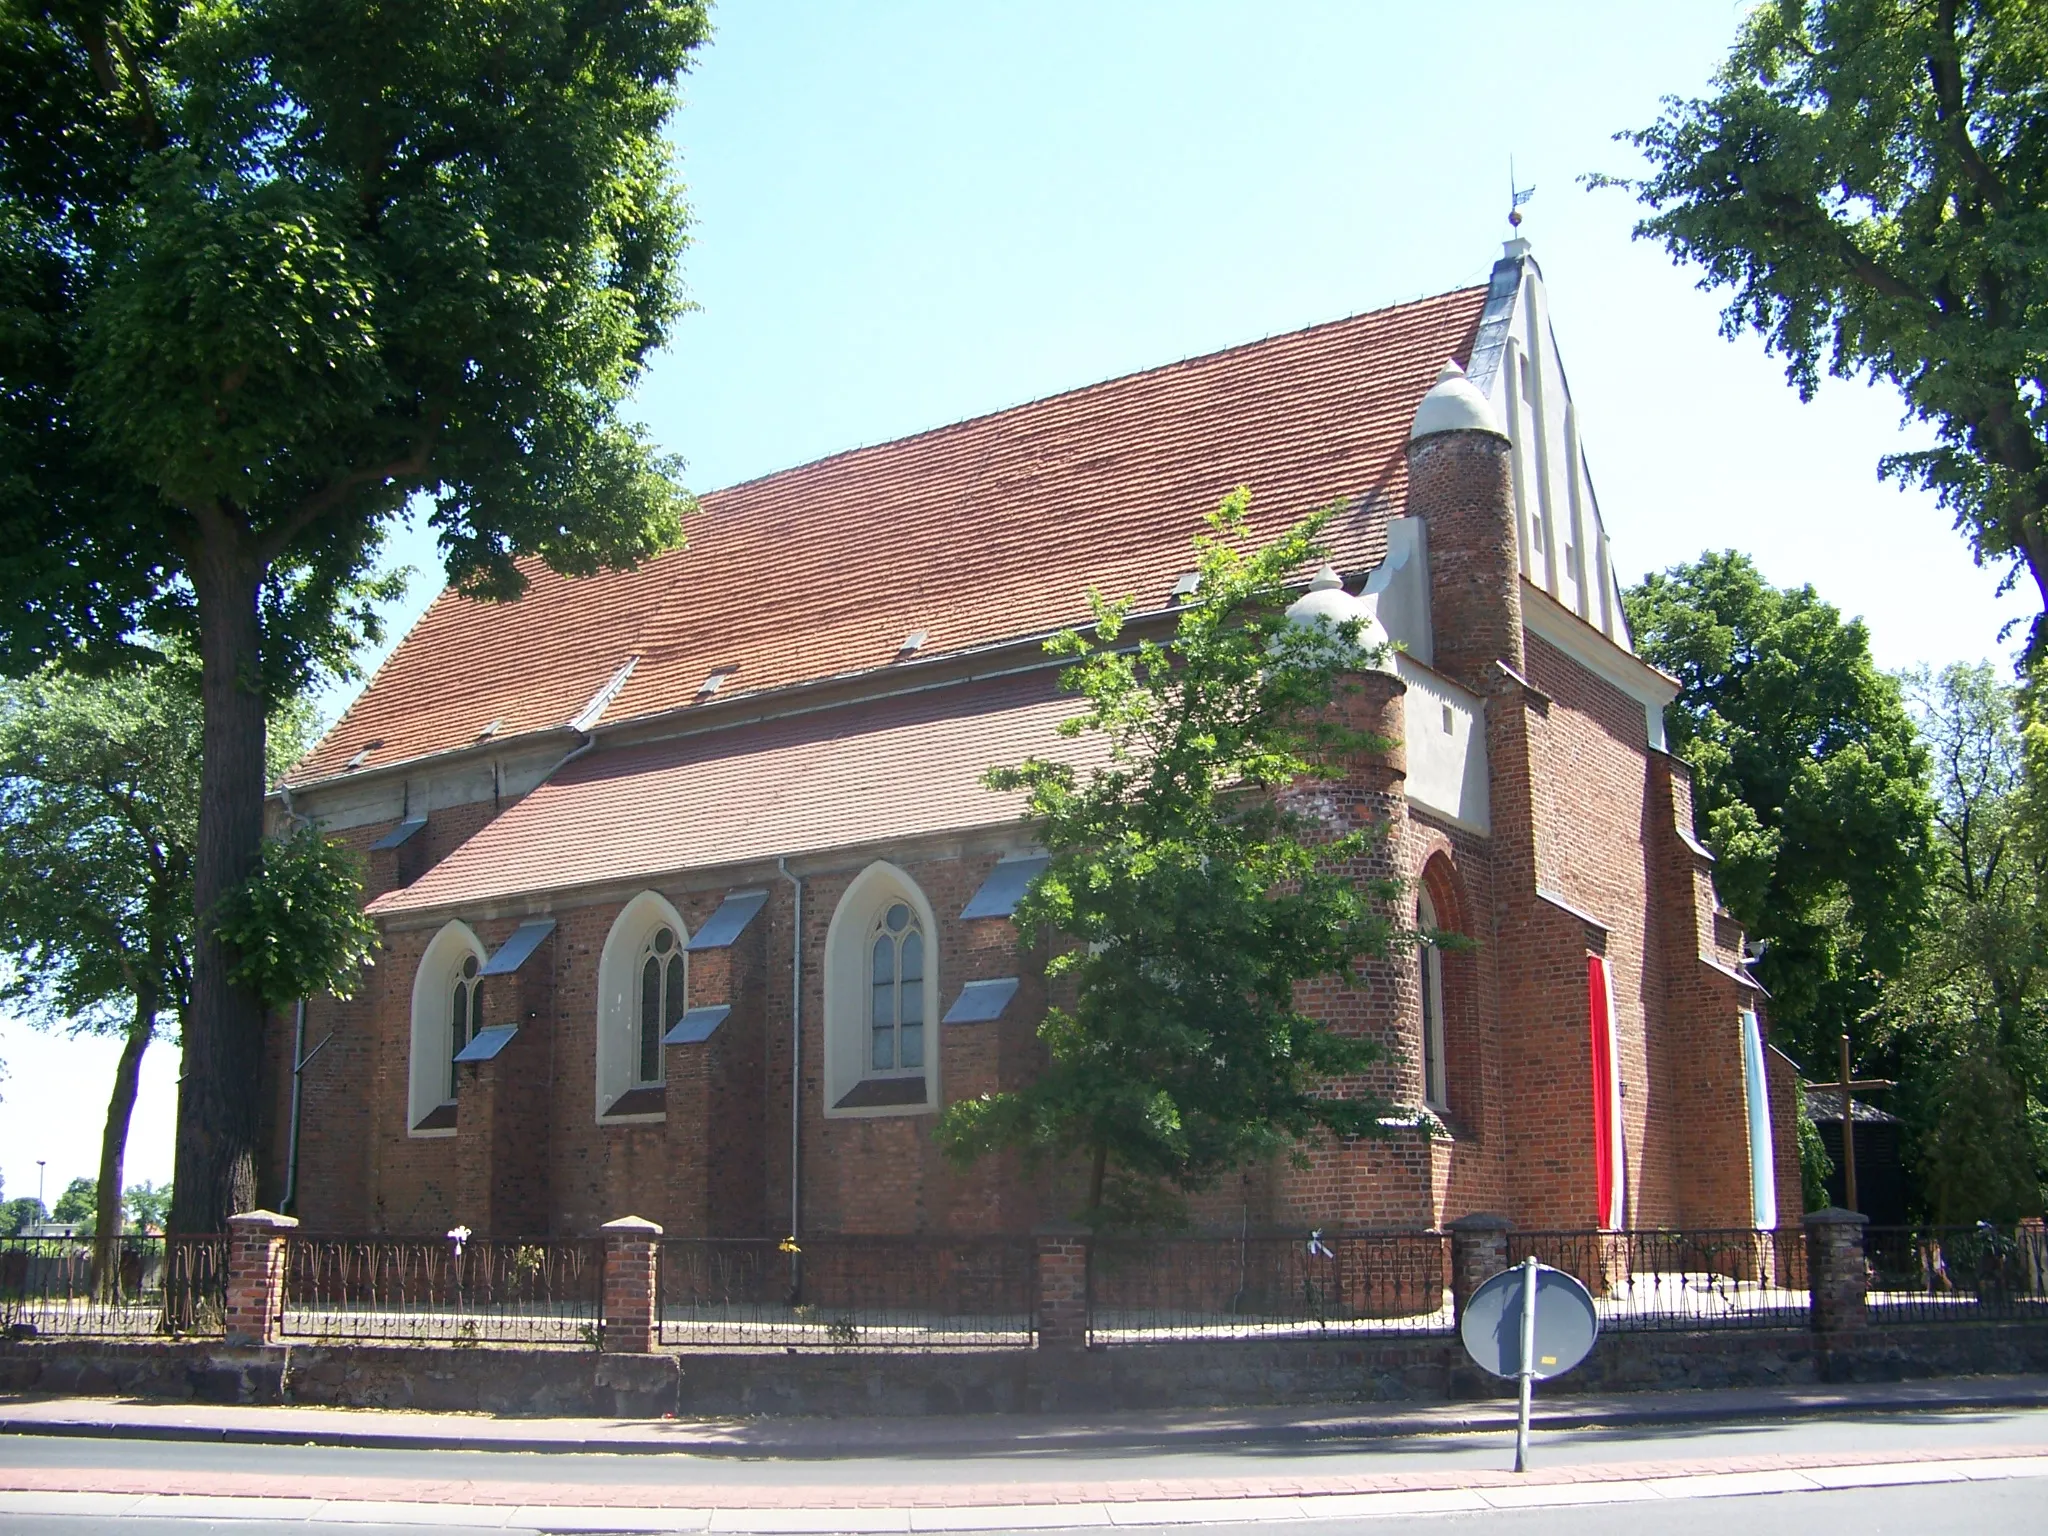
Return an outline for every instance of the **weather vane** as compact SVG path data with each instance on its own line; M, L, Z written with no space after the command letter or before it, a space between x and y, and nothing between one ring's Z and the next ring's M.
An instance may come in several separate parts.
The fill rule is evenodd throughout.
M1508 220L1512 228L1518 229L1523 221L1519 209L1532 198L1536 189L1533 184L1527 187L1518 186L1512 156L1510 162L1510 181L1511 205Z

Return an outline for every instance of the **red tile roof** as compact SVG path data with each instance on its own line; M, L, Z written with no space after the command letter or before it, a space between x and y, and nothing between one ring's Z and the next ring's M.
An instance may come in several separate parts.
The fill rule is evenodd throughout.
M569 580L529 562L530 589L518 603L493 605L444 592L409 633L337 725L289 777L295 786L333 777L366 745L369 768L466 746L496 720L498 741L572 720L628 658L639 658L630 680L601 716L607 724L686 706L713 669L735 667L720 698L889 665L907 634L925 629L927 658L1084 619L1089 586L1158 606L1184 570L1201 517L1237 484L1251 486L1259 527L1272 529L1342 496L1359 508L1332 539L1339 567L1359 570L1381 558L1385 520L1405 504L1404 442L1414 408L1446 357L1468 358L1486 290L1473 288L1333 322L1124 377L890 443L860 449L706 495L687 527L689 546L630 571Z
M1022 675L814 711L750 726L670 739L584 757L518 801L409 887L388 892L369 905L377 916L482 904L533 891L561 892L687 870L740 865L790 854L1001 824L1021 816L1022 796L988 791L980 780L990 766L1015 764L1032 754L1081 763L1100 747L1056 738L1054 727L1078 702L1058 690L1055 670L1043 668Z

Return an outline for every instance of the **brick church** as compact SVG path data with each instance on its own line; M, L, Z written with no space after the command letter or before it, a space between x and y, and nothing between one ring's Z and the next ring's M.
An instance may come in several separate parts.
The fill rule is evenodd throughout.
M1765 1047L1738 929L1714 898L1711 855L1693 837L1688 773L1666 752L1662 713L1676 685L1635 656L1538 265L1515 239L1485 284L1235 347L785 471L704 496L685 548L630 571L569 580L536 567L526 596L501 606L443 593L272 801L274 818L308 817L361 853L385 949L354 1001L318 998L272 1022L261 1194L321 1232L577 1236L630 1212L684 1235L1022 1232L1065 1213L1043 1187L1000 1161L959 1172L941 1160L930 1132L948 1101L1025 1082L1038 1062L1044 952L1021 953L1010 913L1040 860L1018 800L982 787L983 771L1049 748L1068 710L1043 639L1086 618L1088 588L1136 598L1135 629L1164 634L1192 583L1192 539L1203 515L1241 484L1267 530L1342 498L1349 507L1298 610L1369 619L1399 647L1362 691L1393 751L1360 765L1338 804L1388 825L1380 858L1407 882L1408 918L1471 941L1376 962L1361 993L1320 988L1308 1006L1388 1047L1378 1089L1399 1108L1382 1138L1317 1147L1306 1167L1250 1168L1197 1202L1197 1220L1236 1229L1426 1229L1483 1210L1530 1228L1771 1227L1800 1215L1790 1064Z

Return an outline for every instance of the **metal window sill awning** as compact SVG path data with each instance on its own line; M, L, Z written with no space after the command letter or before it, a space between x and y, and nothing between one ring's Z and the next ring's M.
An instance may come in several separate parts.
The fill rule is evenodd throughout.
M490 1026L479 1031L452 1059L456 1062L482 1062L494 1059L507 1047L518 1032L516 1026Z
M701 1043L710 1037L731 1012L730 1005L718 1004L688 1009L663 1037L663 1045L684 1045Z
M1010 918L1029 883L1050 864L1049 855L1032 855L1003 859L995 866L959 915L963 919Z
M556 919L544 918L524 921L490 957L478 974L485 978L516 973L556 927Z
M834 1109L857 1109L924 1105L927 1099L926 1080L922 1075L913 1077L872 1078L860 1082L834 1105Z
M991 1022L999 1019L1020 988L1020 978L1012 977L968 982L941 1021L948 1026Z
M687 952L703 952L732 946L766 903L768 892L764 889L747 889L730 892L684 947Z

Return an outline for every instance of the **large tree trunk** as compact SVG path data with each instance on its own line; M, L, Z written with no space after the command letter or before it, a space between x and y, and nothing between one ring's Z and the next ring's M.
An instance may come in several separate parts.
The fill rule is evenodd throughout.
M155 992L144 987L135 998L135 1012L118 1061L104 1129L97 1188L94 1255L95 1289L102 1299L113 1300L119 1293L119 1272L116 1260L120 1250L125 1152L143 1057L152 1037L157 1008Z
M265 785L265 707L260 684L259 567L243 549L245 540L217 514L190 562L201 636L203 731L200 816L194 870L196 924L190 1014L186 1025L170 1230L180 1233L224 1232L227 1217L254 1204L256 1155L260 1115L257 1095L264 1013L259 997L228 979L229 957L207 914L251 873L261 850Z

